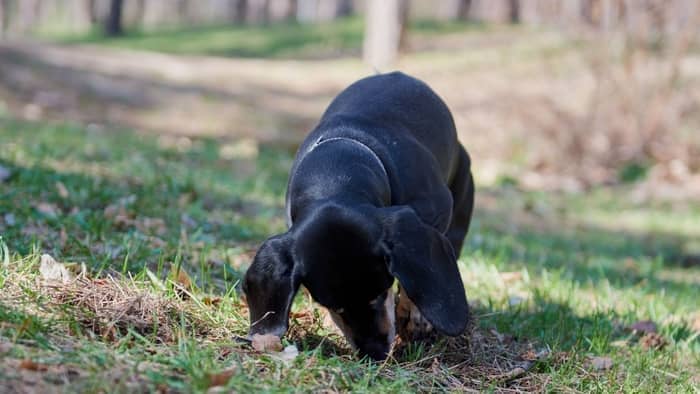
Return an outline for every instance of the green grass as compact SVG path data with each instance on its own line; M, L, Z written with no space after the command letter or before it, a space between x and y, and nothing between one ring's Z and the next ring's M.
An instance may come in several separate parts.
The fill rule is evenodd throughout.
M54 34L46 37L66 43L81 44L97 44L109 47L156 51L175 54L228 56L232 57L297 58L320 58L359 53L362 43L364 26L361 18L349 17L332 22L315 24L282 23L267 25L229 25L163 29L152 31L129 30L123 37L107 38L98 31L79 36ZM411 24L410 29L413 33L428 35L443 33L461 32L484 28L481 24L460 22L438 23L427 21L417 21Z
M239 391L292 391L324 389L367 392L444 391L457 389L462 367L450 362L449 343L441 340L434 346L413 345L385 364L360 360L348 351L344 341L321 323L318 311L303 292L296 301L289 342L298 345L301 355L288 365L267 355L257 354L235 338L246 334L247 314L235 289L256 245L267 236L283 229L283 195L292 152L261 146L257 156L232 158L220 154L221 140L159 138L117 130L26 122L0 118L0 164L13 174L0 185L0 235L10 251L9 264L0 268L0 378L11 388L36 387L69 391L206 391L219 372L230 371L227 387ZM700 267L682 267L678 261L698 236L699 204L632 203L625 189L603 189L579 196L521 192L512 186L479 191L474 223L459 262L478 325L474 341L488 341L492 332L514 338L518 345L552 349L552 356L538 363L523 379L505 383L484 375L476 381L460 381L468 387L489 390L546 386L547 391L646 392L698 392L700 368L700 340L692 319L699 318ZM121 282L182 306L174 316L175 340L164 341L155 334L130 328L109 337L95 334L80 317L88 313L79 306L52 301L51 291L38 287L39 255L49 253L59 261L85 263L90 278L106 278L111 274ZM668 345L661 350L644 350L626 327L645 318L655 321ZM194 278L193 299L181 300L174 284L165 280L172 267L182 267ZM588 364L591 356L610 357L614 363L610 370L596 371ZM207 305L205 297L221 297L219 305ZM123 211L118 215L106 213L121 204Z

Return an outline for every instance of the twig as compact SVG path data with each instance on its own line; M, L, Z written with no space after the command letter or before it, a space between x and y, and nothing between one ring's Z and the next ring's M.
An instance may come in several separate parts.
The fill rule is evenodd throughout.
M550 352L547 348L537 353L533 360L526 360L519 363L516 367L505 373L489 377L491 381L502 382L508 382L513 380L525 374L540 361L544 359L549 356Z

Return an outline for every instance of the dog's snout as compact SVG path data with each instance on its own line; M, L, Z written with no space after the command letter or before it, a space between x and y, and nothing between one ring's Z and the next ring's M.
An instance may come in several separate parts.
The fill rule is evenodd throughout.
M385 359L388 355L390 348L391 343L388 343L384 340L378 340L374 341L371 341L358 345L358 350L362 356L367 356L375 360L381 361Z

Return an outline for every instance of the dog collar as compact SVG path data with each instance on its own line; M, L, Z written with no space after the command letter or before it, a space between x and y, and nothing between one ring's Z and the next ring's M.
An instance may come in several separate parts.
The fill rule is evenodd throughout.
M387 180L389 180L388 173L383 163L379 157L370 147L363 143L357 140L345 137L330 137L332 138L322 139L317 141L313 146L307 153L307 154L312 151L321 144L333 141L340 140L348 141L355 144L359 146L368 152L375 160L379 165L383 173Z

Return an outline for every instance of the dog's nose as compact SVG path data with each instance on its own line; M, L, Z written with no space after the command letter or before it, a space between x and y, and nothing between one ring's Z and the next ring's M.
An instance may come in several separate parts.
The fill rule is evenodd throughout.
M359 346L360 353L364 356L364 355L368 356L374 360L379 361L383 360L387 357L389 350L389 345L385 343L374 342L370 342L363 345Z

